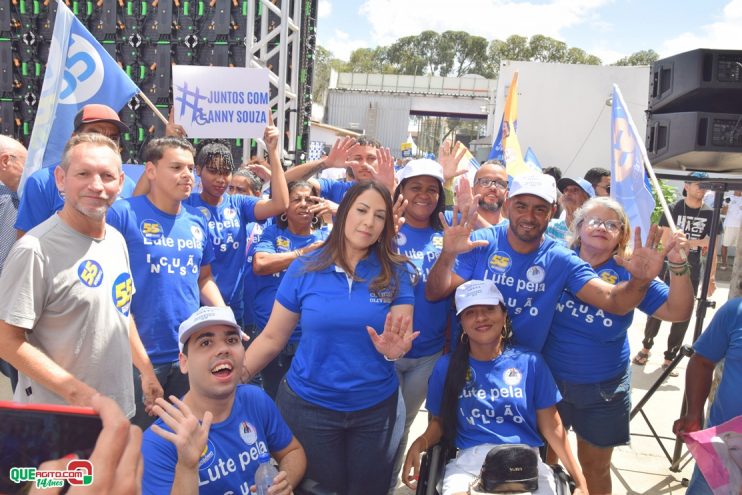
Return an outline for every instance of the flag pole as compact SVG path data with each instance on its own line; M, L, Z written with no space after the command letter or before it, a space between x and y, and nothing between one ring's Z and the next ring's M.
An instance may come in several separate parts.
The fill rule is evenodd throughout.
M168 121L160 111L144 93L145 92L139 91L138 95L145 103L165 125L168 125Z

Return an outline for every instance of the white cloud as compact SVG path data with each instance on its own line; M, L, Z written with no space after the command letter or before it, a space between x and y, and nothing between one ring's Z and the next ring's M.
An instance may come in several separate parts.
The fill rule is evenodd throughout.
M742 26L742 0L732 0L724 7L722 17L717 21L706 25L700 26L692 32L686 32L665 41L659 51L661 57L666 57L687 51L699 48L734 49L738 49L740 40L740 26Z
M332 13L332 3L328 0L319 0L318 5L318 18L325 18L329 17Z
M351 53L354 49L369 47L367 40L355 39L351 39L349 34L341 30L336 29L333 33L333 35L323 42L322 46L330 51L337 58L348 61Z
M447 0L366 0L359 9L359 14L367 19L371 25L373 41L380 45L387 45L404 36L415 35L427 29L442 32L449 30L460 30L489 39L504 39L513 34L528 36L541 34L563 40L561 33L563 29L594 21L597 10L613 0L552 0L548 3L517 2L513 0L466 0L466 7L461 6L463 2L451 2Z

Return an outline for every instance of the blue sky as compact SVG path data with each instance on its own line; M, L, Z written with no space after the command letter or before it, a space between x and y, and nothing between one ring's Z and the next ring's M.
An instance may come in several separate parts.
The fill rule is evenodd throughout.
M457 0L319 0L318 42L346 61L352 49L390 44L402 36L417 34L426 29L442 32L448 30L463 30L489 39L504 39L513 34L528 36L542 33L598 56L606 63L611 63L624 56L643 49L654 49L663 57L697 48L715 48L742 49L742 0Z

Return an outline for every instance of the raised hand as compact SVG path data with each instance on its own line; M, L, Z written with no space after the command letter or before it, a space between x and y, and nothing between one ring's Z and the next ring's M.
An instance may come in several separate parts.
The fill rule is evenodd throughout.
M446 222L444 214L439 212L439 217L443 225L444 235L442 252L455 255L467 252L477 247L483 247L488 245L488 241L484 240L471 241L470 238L474 223L477 217L477 203L479 199L479 195L475 195L472 199L472 203L469 208L460 215L458 206L454 206L452 222L450 226Z
M440 144L439 151L438 160L442 167L443 168L444 180L447 181L457 176L464 174L468 171L466 167L459 169L459 163L468 150L465 145L464 145L457 140L452 147L450 140L447 140Z
M418 336L420 332L413 332L411 326L411 319L408 315L393 317L390 311L386 318L383 333L379 335L376 330L369 326L366 327L373 344L378 352L390 360L395 360L401 357L411 349L413 340Z
M663 246L661 241L662 235L662 230L656 225L652 225L648 234L646 243L642 247L641 238L641 228L636 226L634 238L634 249L630 259L625 259L619 256L613 257L617 263L629 271L633 278L649 282L658 276L664 264L664 260L666 253L673 250L677 241L673 238L669 241L667 245Z
M473 195L470 183L467 177L461 177L459 180L454 192L455 199L455 203L458 207L460 211L468 212L473 202Z
M279 130L274 124L272 113L269 107L267 113L267 117L268 121L264 133L263 139L267 148L271 152L275 152L278 148L279 136Z
M393 217L395 230L395 234L397 234L401 228L405 221L404 213L408 204L408 200L405 199L401 193L399 195L393 206Z
M351 137L345 137L341 138L338 138L332 147L325 161L326 168L345 168L351 164L348 161L349 152L353 149L357 141Z
M383 148L383 147L376 150L377 159L375 168L369 165L366 165L372 175L374 180L387 187L391 194L394 192L395 186L394 161L389 148Z
M178 453L178 463L189 469L197 469L200 457L206 445L213 416L211 412L206 412L201 423L186 404L174 396L169 396L172 404L161 398L156 400L154 411L172 431L168 431L156 425L152 425L153 432L174 444Z

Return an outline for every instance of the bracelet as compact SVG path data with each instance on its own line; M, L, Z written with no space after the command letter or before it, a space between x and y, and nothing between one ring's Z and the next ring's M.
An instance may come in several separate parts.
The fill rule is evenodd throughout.
M429 445L427 439L423 436L425 435L421 435L420 437L424 442L425 440L425 447L424 451L427 451L429 449Z
M668 268L671 274L678 276L682 276L688 274L690 271L690 266L687 262L674 266L669 264Z
M672 268L681 268L688 264L688 262L687 261L677 262L673 262L669 260L668 261L668 266Z
M403 354L395 358L390 358L385 355L383 355L384 359L389 362L393 362L398 360L404 357L405 353L403 353Z
M297 249L293 251L293 253L297 258L302 256L302 255L299 249Z

